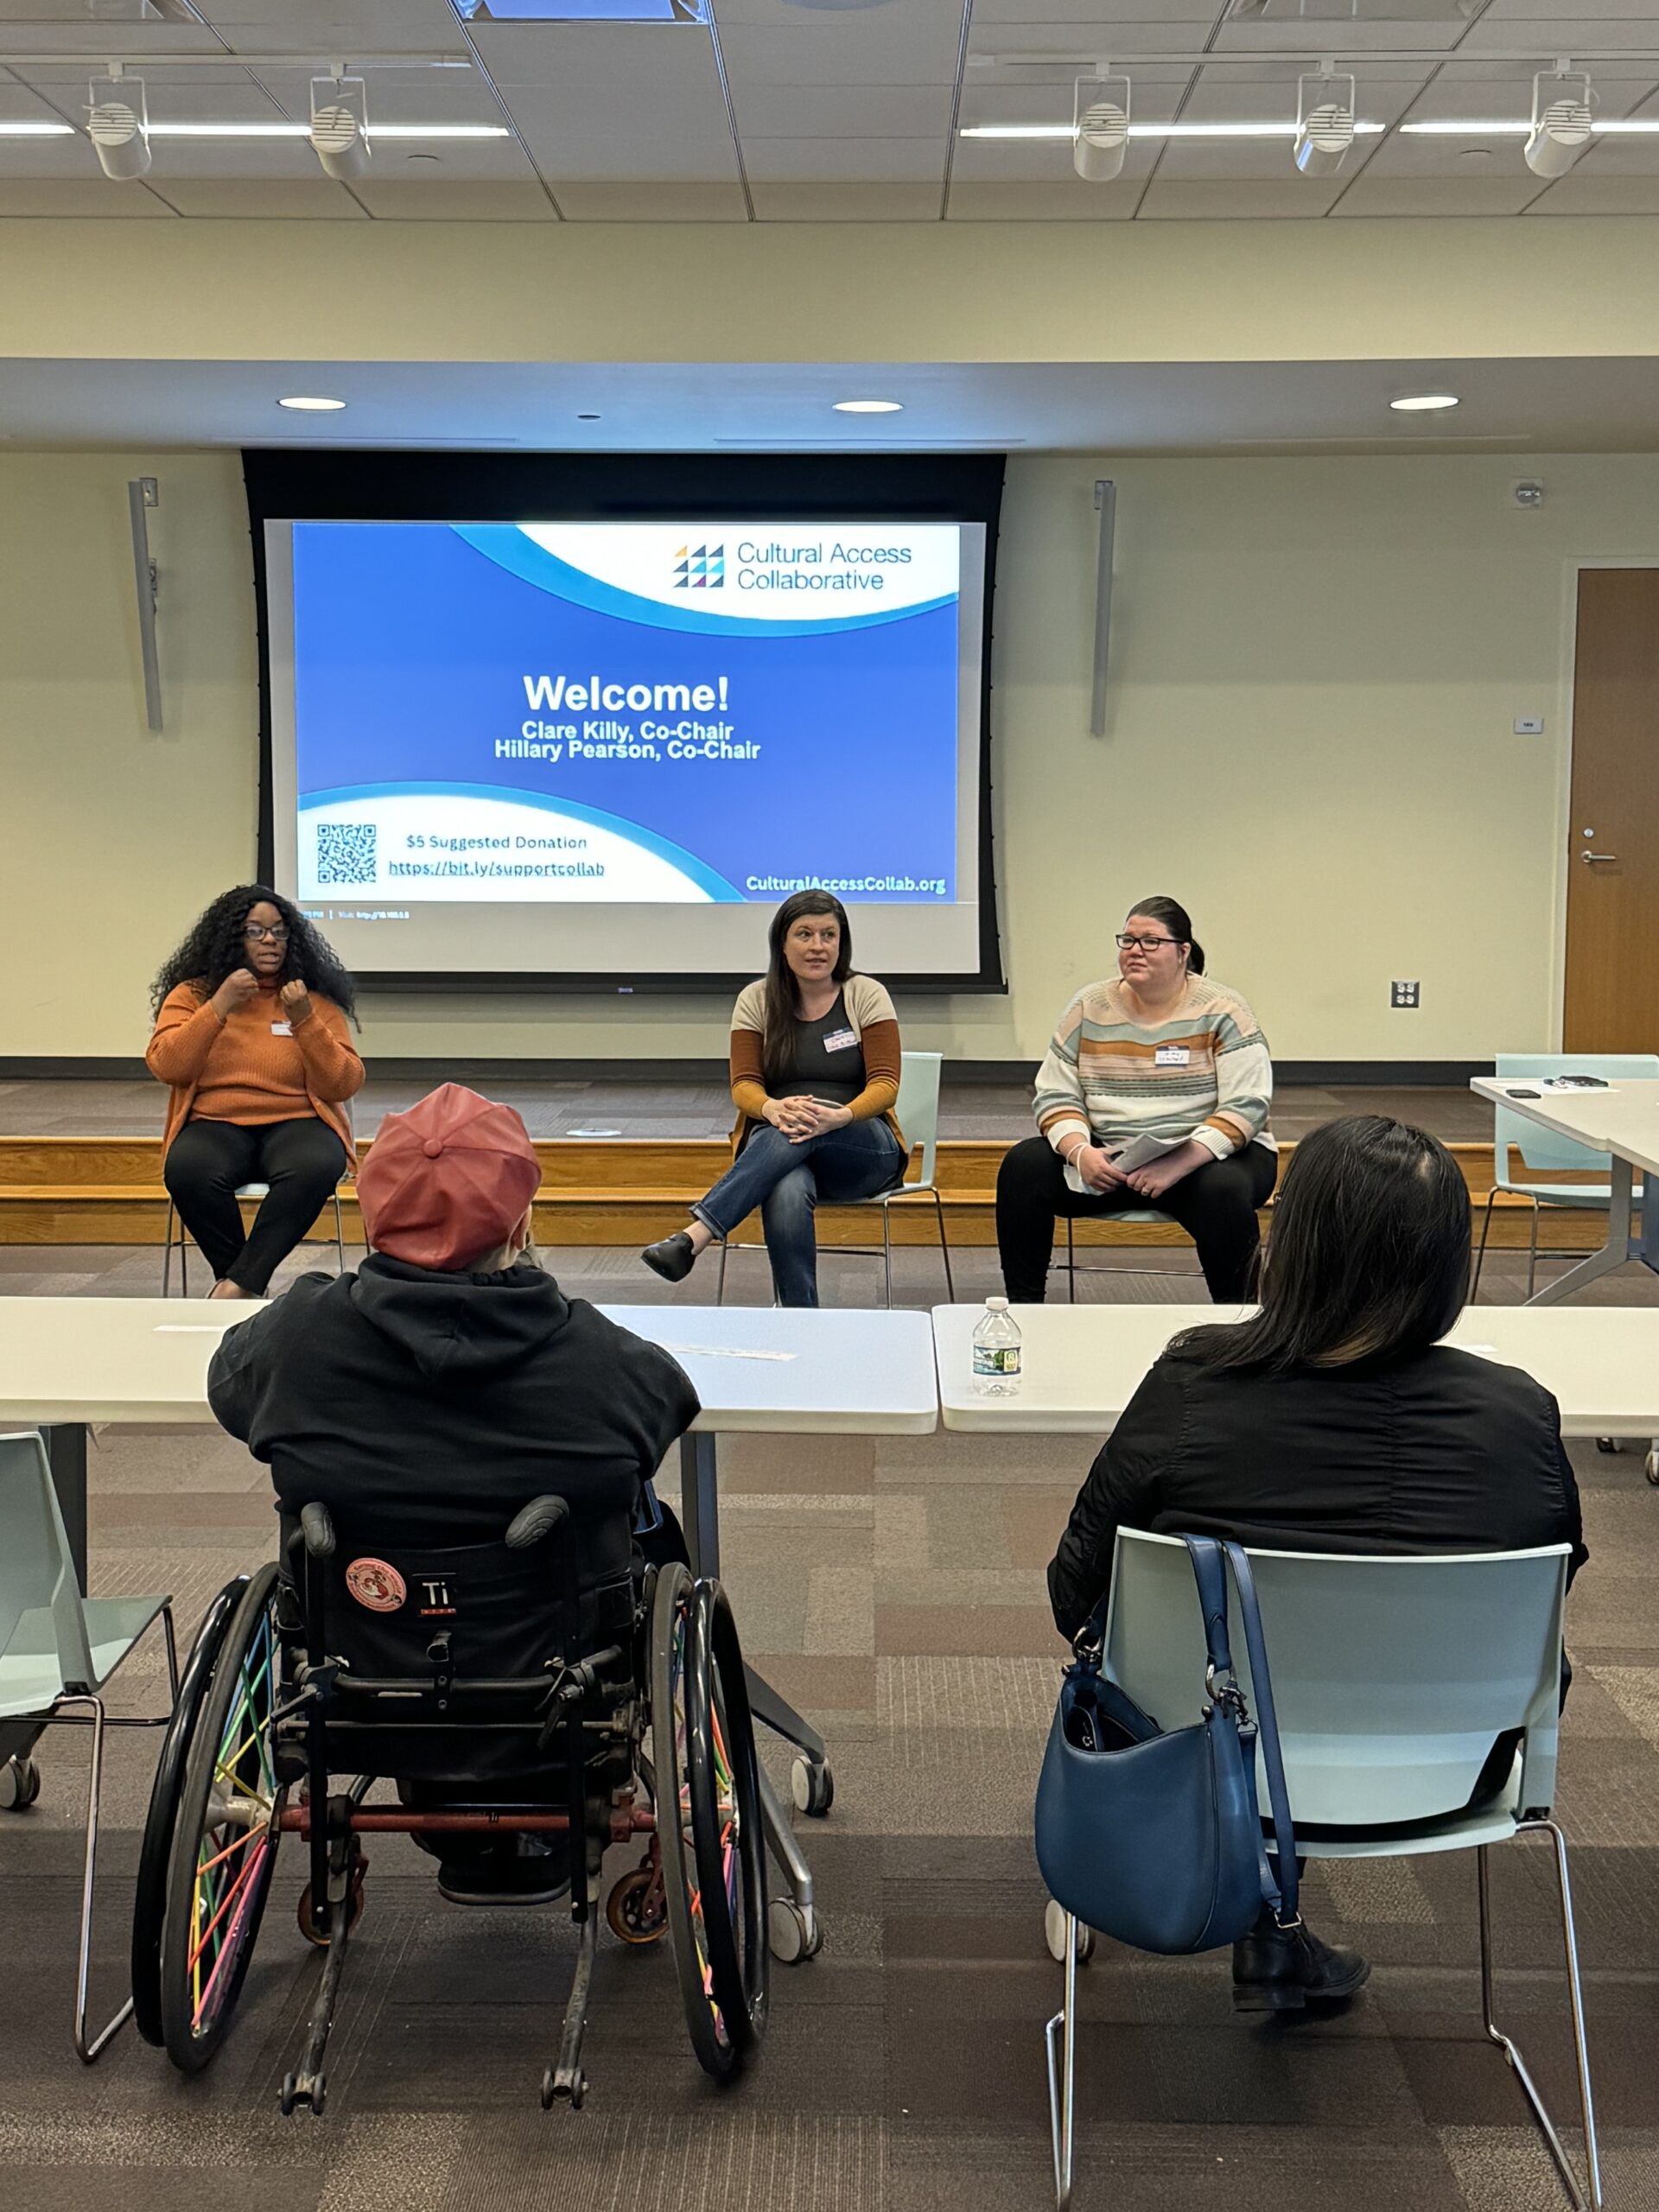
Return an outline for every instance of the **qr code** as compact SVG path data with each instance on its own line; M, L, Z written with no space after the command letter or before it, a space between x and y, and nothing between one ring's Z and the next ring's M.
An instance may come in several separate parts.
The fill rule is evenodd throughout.
M317 825L316 880L319 884L372 885L377 881L377 830L374 823L327 823Z

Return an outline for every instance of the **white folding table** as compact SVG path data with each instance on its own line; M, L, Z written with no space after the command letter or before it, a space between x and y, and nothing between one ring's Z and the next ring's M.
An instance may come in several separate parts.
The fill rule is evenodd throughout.
M1647 1179L1659 1179L1659 1082L1616 1080L1592 1090L1554 1090L1546 1078L1479 1077L1470 1079L1473 1093L1557 1135L1610 1155L1610 1201L1606 1238L1601 1249L1536 1292L1528 1306L1553 1306L1634 1259L1659 1273L1659 1204L1643 1209L1641 1233L1632 1231L1632 1189L1636 1170Z
M703 1408L681 1448L682 1504L690 1552L699 1573L719 1573L717 1437L723 1433L926 1434L938 1425L932 1338L929 1318L919 1312L625 1306L601 1308L620 1325L669 1350L689 1372ZM0 1299L0 1429L43 1428L67 1530L85 1587L86 1518L86 1427L105 1422L213 1425L206 1395L207 1369L224 1329L250 1317L249 1303L54 1297ZM762 1772L767 1832L801 1913L807 1948L816 1948L812 1883L786 1814ZM822 1783L826 1758L821 1737L758 1675L749 1675L755 1717L798 1746ZM0 1758L20 1747L0 1740Z
M1185 1328L1240 1318L1251 1308L1205 1306L1048 1305L1010 1309L1022 1335L1022 1387L1013 1398L981 1397L973 1391L970 1338L984 1309L968 1306L937 1306L932 1313L943 1422L947 1430L1105 1436L1170 1338ZM1468 1306L1447 1342L1525 1370L1553 1393L1560 1404L1563 1433L1570 1437L1653 1437L1659 1434L1659 1308L1579 1308L1541 1310L1535 1306Z

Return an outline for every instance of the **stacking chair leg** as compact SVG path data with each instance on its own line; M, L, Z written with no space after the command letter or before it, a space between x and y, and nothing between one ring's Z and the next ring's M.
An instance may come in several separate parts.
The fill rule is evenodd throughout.
M339 1190L336 1185L333 1198L338 1268L342 1276L346 1270L346 1260L343 1231L343 1217Z
M1488 1242L1497 1192L1495 1188L1487 1193L1484 1215L1468 1295L1467 1302L1473 1305L1477 1296Z
M884 1306L888 1310L892 1309L893 1284L893 1258L891 1236L891 1211L889 1206L884 1204L881 1208L884 1242L883 1249L884 1268Z
M936 1212L941 1255L945 1280L948 1303L954 1304L954 1287L941 1192L935 1187L932 1192Z
M1074 1915L1065 1915L1065 1955L1063 2008L1047 2022L1046 2028L1052 2140L1057 2212L1067 2212L1071 2196L1073 2167L1077 1971L1079 1928Z
M727 1239L721 1238L720 1242L720 1258L717 1275L716 1306L723 1305L728 1247Z
M166 1226L162 1294L164 1298L170 1294L170 1273L175 1239L175 1229L181 1276L181 1294L188 1297L188 1236L181 1222L178 1218L173 1200L169 1197Z
M1575 2212L1599 2212L1604 2203L1583 2008L1580 1968L1565 1838L1558 1825L1549 1819L1529 1819L1516 1822L1516 1834L1530 1831L1548 1833L1554 1847L1573 2021L1587 2171L1587 2194L1515 2043L1497 2027L1495 2018L1488 1847L1477 1853L1483 2012L1486 2033L1503 2050L1519 2082L1547 2143Z
M1538 1245L1541 1209L1537 1199L1534 1197L1532 1203L1527 1297L1529 1302L1534 1294L1538 1253Z

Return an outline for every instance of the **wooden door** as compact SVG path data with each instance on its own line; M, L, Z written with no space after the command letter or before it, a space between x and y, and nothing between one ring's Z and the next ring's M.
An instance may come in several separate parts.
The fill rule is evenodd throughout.
M1563 1049L1569 1052L1659 1052L1659 569L1585 569L1580 575L1577 614Z

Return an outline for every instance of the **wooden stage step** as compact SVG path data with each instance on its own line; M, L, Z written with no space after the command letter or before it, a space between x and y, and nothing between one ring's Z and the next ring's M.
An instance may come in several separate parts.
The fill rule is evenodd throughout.
M161 1178L162 1141L156 1137L0 1137L0 1245L162 1244L165 1233L167 1196ZM707 1189L728 1163L725 1140L568 1139L537 1141L543 1179L536 1205L537 1237L546 1245L640 1245L683 1225L687 1203ZM939 1181L951 1245L977 1246L995 1243L994 1196L997 1166L1007 1146L1001 1141L947 1141L938 1146ZM1591 1249L1602 1242L1605 1217L1590 1210L1546 1209L1541 1228L1541 1249ZM1174 1227L1078 1224L1078 1244L1185 1245L1187 1239ZM821 1242L830 1246L879 1243L880 1229L868 1211L826 1207L818 1216ZM1529 1232L1529 1209L1519 1199L1499 1198L1491 1241L1498 1249L1525 1248ZM1452 1145L1480 1211L1492 1180L1492 1147L1484 1142ZM906 1246L936 1243L932 1205L914 1203L894 1211L893 1241ZM348 1238L362 1240L354 1189L349 1180L341 1192ZM315 1234L332 1236L332 1214L320 1220Z

